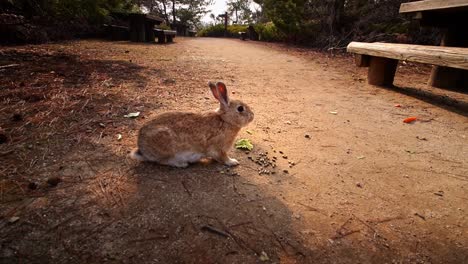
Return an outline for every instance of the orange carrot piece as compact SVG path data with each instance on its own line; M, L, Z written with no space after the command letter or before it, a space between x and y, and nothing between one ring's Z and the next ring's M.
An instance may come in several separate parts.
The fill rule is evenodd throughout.
M409 117L405 119L402 121L405 123L411 123L417 120L417 117Z

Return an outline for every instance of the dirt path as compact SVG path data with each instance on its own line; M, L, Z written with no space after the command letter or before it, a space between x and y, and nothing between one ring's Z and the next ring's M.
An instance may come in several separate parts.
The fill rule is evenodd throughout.
M95 263L258 263L464 263L468 257L468 164L468 121L465 110L467 94L424 88L428 69L420 66L416 72L409 66L400 67L396 83L400 92L366 85L364 69L355 69L349 57L332 57L310 51L276 45L219 39L179 39L172 45L161 46L91 41L0 49L1 64L19 63L28 67L0 72L2 89L1 126L8 141L0 146L2 166L0 257L8 263L26 262ZM256 148L248 154L234 149L232 155L241 161L240 166L230 170L218 164L199 164L183 170L138 163L127 158L127 152L135 146L137 129L157 114L171 110L203 111L216 108L206 85L207 80L224 80L233 95L252 105L256 115L255 121L238 136L252 140ZM401 121L408 116L416 116L421 120L413 124L405 124ZM55 188L45 182L53 176L63 180ZM124 118L125 113L141 111L137 119ZM277 157L276 168L260 166L269 163L273 157ZM458 107L439 105L442 100ZM31 181L39 184L34 191ZM11 118L21 112L21 118Z

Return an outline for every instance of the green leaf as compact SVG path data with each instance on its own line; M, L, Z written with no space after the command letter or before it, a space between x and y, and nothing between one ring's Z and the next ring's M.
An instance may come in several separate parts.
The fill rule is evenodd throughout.
M135 113L130 113L126 115L124 115L124 117L129 118L135 118L139 116L140 114L140 112L133 112Z
M249 139L239 139L235 144L235 148L238 149L245 149L250 151L252 150L254 146L253 145Z

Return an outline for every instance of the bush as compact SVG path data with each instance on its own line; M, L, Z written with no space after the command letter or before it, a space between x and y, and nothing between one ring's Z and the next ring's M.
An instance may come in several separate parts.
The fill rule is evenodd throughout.
M203 37L224 37L225 30L223 24L216 24L218 25L210 26L201 30L197 33L198 36ZM236 38L239 36L239 32L246 32L248 27L247 25L228 25L227 31L227 37Z
M278 30L274 23L270 22L262 24L258 24L254 26L255 31L259 34L259 40L262 41L272 42L273 41L281 41L285 40L286 36Z

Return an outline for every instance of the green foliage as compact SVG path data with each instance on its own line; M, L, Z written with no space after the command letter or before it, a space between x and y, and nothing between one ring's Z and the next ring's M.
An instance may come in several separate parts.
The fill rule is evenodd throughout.
M278 29L287 35L296 35L300 30L300 26L303 21L304 9L305 0L263 0L263 7L267 16L275 25Z
M235 144L235 148L238 149L246 150L251 151L254 147L250 140L248 139L239 139Z
M261 8L260 18L256 18L257 21L270 21L275 25L276 30L270 25L256 26L262 40L277 39L278 32L282 34L281 39L288 41L298 42L323 48L338 47L345 47L351 40L366 41L394 41L396 37L402 34L409 35L411 40L412 34L417 35L415 38L421 39L420 31L411 33L411 26L407 19L398 13L400 4L409 0L382 0L376 1L360 0L254 0Z
M162 25L157 26L157 28L165 30L171 30L170 26L169 26L165 24L160 24Z
M278 30L274 23L270 22L262 24L258 24L254 26L255 31L259 34L259 40L262 41L272 42L273 41L283 41L286 37L283 33Z
M201 37L224 37L224 31L225 33L224 25L222 24L216 24L218 25L210 26L199 31L197 35ZM248 27L247 25L228 25L228 28L227 37L232 37L236 38L239 37L239 32L246 32Z
M27 17L39 16L57 20L69 22L73 20L84 20L91 24L103 23L111 11L135 11L136 6L132 4L132 0L11 0L12 5L22 12Z

